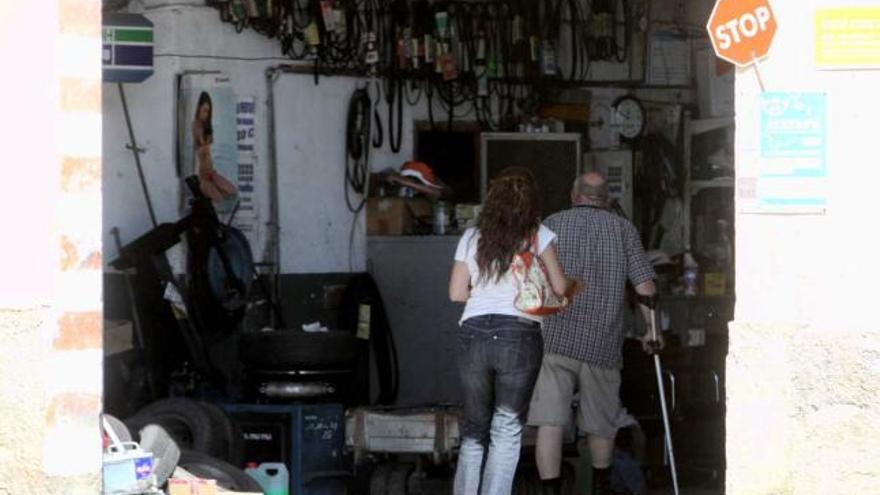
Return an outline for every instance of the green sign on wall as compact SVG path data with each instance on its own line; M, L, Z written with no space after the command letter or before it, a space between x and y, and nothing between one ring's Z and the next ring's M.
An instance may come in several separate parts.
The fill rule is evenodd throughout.
M103 18L102 47L103 81L108 82L134 83L143 81L153 74L153 57L154 35L153 24L144 16L137 14L107 14Z

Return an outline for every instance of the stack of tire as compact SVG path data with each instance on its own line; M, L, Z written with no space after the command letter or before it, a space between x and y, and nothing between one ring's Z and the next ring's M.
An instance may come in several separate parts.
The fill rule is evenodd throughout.
M181 398L170 398L153 402L125 420L124 424L111 420L112 427L123 442L126 438L139 442L143 450L154 453L154 471L160 485L164 485L177 466L181 467L192 474L201 478L217 480L218 486L229 490L262 493L259 484L238 467L243 463L243 439L239 429L223 410L211 403Z

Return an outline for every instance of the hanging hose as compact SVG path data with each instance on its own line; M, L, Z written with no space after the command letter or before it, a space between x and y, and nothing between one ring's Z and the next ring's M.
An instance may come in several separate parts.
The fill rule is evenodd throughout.
M379 114L378 107L374 105L373 111L375 130L372 140L372 146L377 149L382 148L384 141L383 127L381 119L381 115Z
M364 88L355 90L350 100L347 116L346 139L345 196L347 206L352 213L357 213L362 210L366 201L365 196L366 189L369 178L370 130L372 107L368 91ZM362 196L357 203L351 196L352 192Z
M394 79L389 77L387 85L385 97L388 109L388 140L392 153L399 153L402 144L403 106L404 102L403 87L404 81L401 79ZM396 123L395 125L394 111L395 105L397 110Z

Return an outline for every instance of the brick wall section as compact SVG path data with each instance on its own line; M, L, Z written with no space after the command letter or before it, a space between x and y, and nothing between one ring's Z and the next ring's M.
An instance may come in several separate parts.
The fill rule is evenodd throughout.
M46 430L43 463L49 489L63 486L66 493L93 493L100 485L101 442L99 422L102 384L101 223L101 91L100 40L101 0L58 0L58 59L79 60L77 64L61 65L56 79L57 102L58 156L56 182L59 191L53 236L56 247L57 285L52 306L51 328L45 416Z

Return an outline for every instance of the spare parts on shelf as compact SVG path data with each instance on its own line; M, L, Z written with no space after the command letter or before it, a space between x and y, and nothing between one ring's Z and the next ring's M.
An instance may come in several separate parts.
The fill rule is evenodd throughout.
M539 93L557 84L590 82L590 65L597 61L624 63L629 59L633 33L633 5L641 0L549 0L541 3L528 0L461 1L393 0L205 0L219 11L221 20L233 24L238 31L249 28L268 37L278 39L284 54L294 60L311 63L315 76L337 74L380 77L386 80L383 90L388 113L386 128L375 127L374 146L381 146L386 135L392 152L401 146L401 121L403 101L413 104L425 96L428 100L429 119L435 125L435 103L449 124L456 118L473 117L489 130L510 126L515 103L525 94ZM379 124L378 95L374 101L375 124Z

